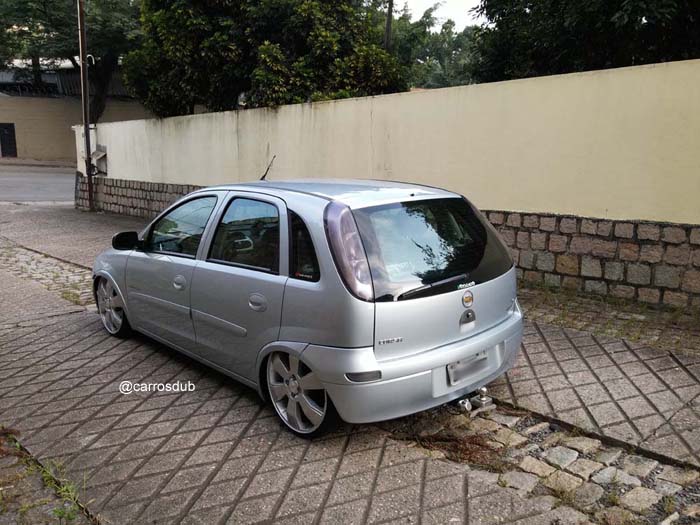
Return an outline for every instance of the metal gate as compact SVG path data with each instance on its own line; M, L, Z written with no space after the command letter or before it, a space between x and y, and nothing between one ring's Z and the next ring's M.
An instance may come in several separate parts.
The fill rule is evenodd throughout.
M14 123L0 123L0 157L17 157L17 151L15 129Z

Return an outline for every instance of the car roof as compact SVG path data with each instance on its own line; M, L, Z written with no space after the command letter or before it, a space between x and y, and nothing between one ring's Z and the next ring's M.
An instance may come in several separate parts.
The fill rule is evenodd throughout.
M425 198L452 197L459 196L450 191L423 185L392 181L357 179L298 179L294 180L270 181L259 181L248 183L222 185L206 189L211 190L238 190L261 191L273 194L284 192L298 193L317 197L321 199L339 201L353 208L359 208L393 202L400 202Z

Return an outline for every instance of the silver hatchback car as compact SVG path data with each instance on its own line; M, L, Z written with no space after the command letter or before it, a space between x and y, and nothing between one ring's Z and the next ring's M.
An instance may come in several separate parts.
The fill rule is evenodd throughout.
M354 424L390 419L420 411L463 397L500 375L513 365L522 339L522 314L516 298L516 274L509 251L487 220L463 196L437 188L393 182L349 180L301 180L216 186L191 193L160 214L142 233L126 232L115 235L112 248L97 256L93 270L95 297L105 329L114 336L125 337L133 328L258 390L292 432L309 437L328 431L339 418Z

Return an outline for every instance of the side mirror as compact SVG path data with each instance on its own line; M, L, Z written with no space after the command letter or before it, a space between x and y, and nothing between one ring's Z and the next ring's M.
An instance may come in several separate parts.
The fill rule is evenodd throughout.
M129 231L125 232L121 232L114 235L112 239L112 247L117 250L131 250L139 247L141 243L138 237L138 233L134 231Z

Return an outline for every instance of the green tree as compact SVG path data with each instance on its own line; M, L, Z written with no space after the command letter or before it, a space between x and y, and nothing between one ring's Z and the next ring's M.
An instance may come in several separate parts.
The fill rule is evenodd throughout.
M41 84L40 61L52 61L69 60L75 68L80 69L76 58L79 53L77 21L77 9L75 0L3 0L0 5L0 18L3 22L4 38L9 38L12 44L7 57L30 60L32 64L33 80L35 84ZM94 63L88 68L91 85L91 121L96 122L104 111L109 84L118 67L120 57L132 47L138 35L138 8L132 0L87 0L86 5L86 18L88 53L94 57ZM3 48L0 39L0 60Z
M428 88L436 88L467 84L471 82L469 67L472 50L472 42L475 26L470 26L459 32L455 30L455 23L449 19L439 26L435 13L440 4L436 4L425 11L420 18L412 22L412 14L406 5L392 23L392 51L401 65L409 71L409 82L411 87ZM377 39L384 27L383 19L386 7L382 1L372 5L379 14L374 17L375 23L374 34Z
M212 111L236 109L244 98L247 107L273 106L304 101L395 92L407 89L404 72L394 58L372 40L367 5L361 0L144 0L142 6L143 45L124 58L125 80L135 96L157 115L168 116L191 113L198 104Z
M470 71L476 81L483 82L635 65L700 57L700 1L691 0L482 0L476 11L489 21L478 30L475 36Z

